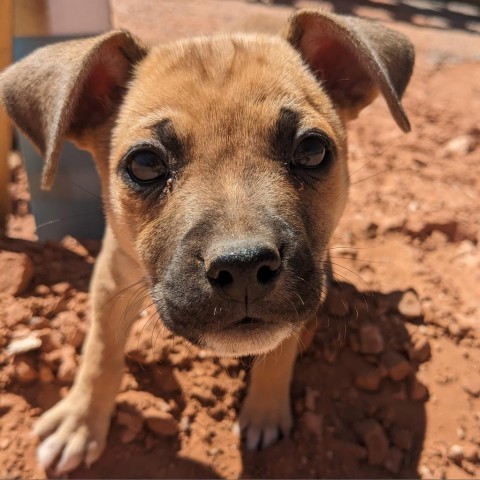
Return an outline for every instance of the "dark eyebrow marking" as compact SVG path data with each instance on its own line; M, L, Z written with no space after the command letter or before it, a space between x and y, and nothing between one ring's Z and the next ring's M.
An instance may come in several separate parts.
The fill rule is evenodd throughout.
M184 155L184 146L182 142L176 132L170 119L166 119L162 120L149 128L152 130L153 134L157 136L160 141L165 148L175 159L181 159Z
M294 140L300 125L300 114L293 110L286 108L281 108L278 118L275 125L272 137L272 151L274 158L283 162L289 162L292 151Z

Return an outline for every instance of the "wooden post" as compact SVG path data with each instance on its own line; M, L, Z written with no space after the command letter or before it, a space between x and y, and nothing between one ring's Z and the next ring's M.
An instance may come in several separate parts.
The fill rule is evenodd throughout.
M4 110L0 107L0 229L5 228L6 216L10 209L10 201L7 190L9 178L9 170L7 160L8 155L12 145L12 129L8 118ZM13 0L0 0L0 71L11 63L12 59L13 33Z

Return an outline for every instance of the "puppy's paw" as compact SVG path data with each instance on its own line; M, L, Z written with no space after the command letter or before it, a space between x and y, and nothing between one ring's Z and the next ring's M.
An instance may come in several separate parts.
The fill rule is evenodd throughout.
M93 407L88 408L86 401L78 398L73 398L69 395L42 416L34 426L33 434L44 438L37 451L37 461L44 469L53 468L57 474L69 472L84 463L89 466L99 458L105 446L110 420L109 412L103 413Z
M281 436L288 437L292 426L292 419L289 395L287 394L273 397L267 394L263 396L257 395L247 395L241 410L239 418L239 426L244 435L248 450L253 450L259 448L265 448L276 442Z

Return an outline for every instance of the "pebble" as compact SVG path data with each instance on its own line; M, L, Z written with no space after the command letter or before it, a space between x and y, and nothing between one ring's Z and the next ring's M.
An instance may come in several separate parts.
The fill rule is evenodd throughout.
M36 336L36 335L32 334L28 336L20 339L13 340L7 347L7 352L12 355L15 355L35 350L41 347L42 343L41 339Z
M373 367L367 367L358 373L355 377L354 383L358 388L369 391L375 391L379 389L380 383L382 379L382 373L380 369Z
M142 411L142 415L148 428L154 433L161 436L172 436L176 435L179 429L178 427L178 423L172 415L168 412L160 411L154 408L150 408L143 412Z
M412 289L406 291L403 295L398 305L398 309L401 314L408 319L417 319L423 316L423 310L420 301L416 292Z
M15 357L13 363L15 372L15 376L17 380L21 383L30 383L38 378L38 374L35 368L34 360L25 355Z
M402 464L404 456L403 452L397 447L392 447L389 451L384 463L383 464L386 469L390 472L396 474L400 471Z
M473 136L469 134L465 134L452 138L446 145L444 149L444 154L448 156L455 155L465 155L472 151L475 147L475 140Z
M32 260L25 254L6 251L0 251L0 292L7 293L16 296L22 294L29 286L32 280L34 273L34 266Z
M364 354L376 354L381 353L384 349L384 340L382 335L378 326L373 324L368 324L366 325L362 325L359 332L360 338L360 352Z
M394 350L388 350L382 357L382 363L386 368L391 379L395 381L400 381L404 379L413 372L413 368L405 357L396 351Z
M121 431L120 436L120 441L125 444L131 443L133 441L139 436L139 432L136 432L126 428Z
M474 397L479 397L480 395L480 377L478 374L467 379L463 382L462 387L464 390L466 392L470 395Z
M447 457L454 462L458 464L462 461L464 457L464 453L463 448L459 445L453 444L455 445L450 446L447 451Z
M356 431L360 434L367 448L368 462L371 465L380 465L384 463L389 453L389 442L384 430L380 423L373 419L370 419L357 423L354 427Z
M427 399L428 395L428 390L426 386L415 377L411 380L409 391L410 395L410 399L414 401L424 401Z
M473 444L469 444L463 447L463 455L464 459L470 462L474 463L478 463L480 459L479 451L477 447Z
M410 359L419 363L423 363L427 361L431 358L431 346L428 340L424 337L420 337L415 340L413 344L409 347L408 352Z
M192 398L196 398L202 405L203 406L211 406L215 403L215 399L212 397L211 392L203 388L199 387L193 387L191 394Z
M308 411L303 414L303 422L305 426L309 431L317 436L321 436L323 432L323 416L314 413L310 411Z

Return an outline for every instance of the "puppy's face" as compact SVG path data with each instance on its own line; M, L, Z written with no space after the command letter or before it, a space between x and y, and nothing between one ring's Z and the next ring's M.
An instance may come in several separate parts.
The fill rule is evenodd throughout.
M94 154L102 180L108 220L123 249L133 250L147 273L153 299L164 322L172 331L220 354L243 355L269 351L314 316L325 292L327 245L346 201L348 185L344 123L353 118L381 91L398 125L406 132L410 128L400 100L413 68L413 48L405 37L376 23L316 11L300 10L290 18L283 37L237 35L196 39L149 50L125 31L114 31L97 37L58 44L39 50L0 74L0 99L10 115L45 157L44 188L52 185L62 140L67 137Z
M127 228L138 255L149 274L152 295L162 319L172 331L221 354L253 354L269 350L315 315L326 287L324 264L328 242L345 204L348 186L344 130L329 98L292 48L280 39L265 37L232 36L194 40L153 50L137 71L119 115L113 138L110 166L110 198L112 213Z

